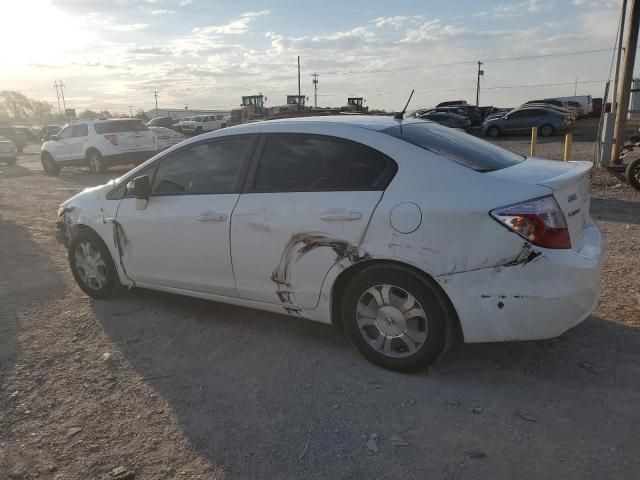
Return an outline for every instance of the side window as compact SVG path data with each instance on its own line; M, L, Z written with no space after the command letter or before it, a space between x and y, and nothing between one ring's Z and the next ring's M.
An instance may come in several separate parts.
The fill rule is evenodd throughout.
M236 189L241 171L251 143L252 137L245 135L238 137L213 141L197 145L178 152L161 161L158 167L153 184L152 195L215 194L233 193Z
M88 126L85 124L82 124L78 125L74 125L73 127L73 131L71 135L71 137L84 137L88 136Z
M283 192L336 190L344 186L348 167L352 155L354 144L318 136L304 135L275 135L269 137L266 142L258 169L254 187L255 191Z
M71 138L73 129L73 126L68 126L64 128L56 135L59 140Z
M396 165L389 157L369 147L346 140L314 135L273 135L268 138L263 150L254 185L254 191L273 192L326 191L345 190L384 190L395 173Z
M360 144L355 148L354 155L349 170L347 178L347 187L350 189L373 190L384 190L387 186L395 174L397 169L395 162L382 153L365 145Z

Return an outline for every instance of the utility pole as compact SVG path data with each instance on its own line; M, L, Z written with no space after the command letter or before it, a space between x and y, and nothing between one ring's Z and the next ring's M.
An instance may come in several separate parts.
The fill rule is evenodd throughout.
M485 75L484 74L484 70L480 69L483 64L482 62L478 61L477 85L476 100L476 106L479 107L480 84L480 77Z
M133 106L131 105L128 106L128 107L130 110L130 118L133 118L133 115L132 110Z
M640 0L631 0L631 6L628 27L628 34L626 43L622 77L619 96L616 113L614 135L614 143L612 149L611 163L615 165L620 163L619 155L624 141L624 134L629 107L630 91L631 91L633 74L640 27Z
M625 27L627 4L627 0L623 0L618 35L617 41L616 64L613 87L612 104L611 111L616 113L617 109L618 97L617 99L620 67L623 45Z
M577 96L578 78L575 78L574 91L574 96Z
M157 90L154 90L155 103L156 117L159 117L158 110L158 94Z
M298 111L302 110L301 109L301 89L300 70L300 56L297 57L298 75Z
M60 104L60 98L58 88L59 86L57 81L54 81L54 88L56 89L57 101L59 112L59 114L61 118L63 117Z
M66 104L64 94L64 90L65 86L61 80L60 79L59 84L60 90L63 103L63 108L66 115Z
M314 85L314 108L317 108L317 89L319 80L318 79L318 73L313 73L315 74L312 74L313 79L312 81Z

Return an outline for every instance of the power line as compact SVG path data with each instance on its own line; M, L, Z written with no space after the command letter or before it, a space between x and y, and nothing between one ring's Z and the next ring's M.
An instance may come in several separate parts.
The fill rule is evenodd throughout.
M324 75L342 75L359 74L382 73L390 73L394 72L416 70L477 64L477 60L464 60L456 62L399 67L384 69L360 70L338 71L318 72ZM511 57L493 58L483 60L483 63L500 63L514 61L519 61L532 60L546 58L554 58L605 52L613 51L615 49L609 48L603 48L599 49L583 50L568 52Z

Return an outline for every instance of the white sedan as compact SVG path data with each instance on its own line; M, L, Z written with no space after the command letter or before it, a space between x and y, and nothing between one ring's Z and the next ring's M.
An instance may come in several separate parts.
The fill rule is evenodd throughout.
M80 287L93 298L111 297L123 287L140 287L235 304L343 326L354 345L367 359L386 368L411 372L433 363L453 339L476 342L540 339L558 336L590 315L599 298L602 255L602 236L589 215L591 163L550 161L520 156L464 133L421 120L370 116L336 116L260 122L233 127L196 137L167 150L107 185L88 189L62 204L58 213L59 239L68 247L71 270Z
M9 165L14 165L17 160L17 148L15 144L10 140L0 135L0 159L7 163Z

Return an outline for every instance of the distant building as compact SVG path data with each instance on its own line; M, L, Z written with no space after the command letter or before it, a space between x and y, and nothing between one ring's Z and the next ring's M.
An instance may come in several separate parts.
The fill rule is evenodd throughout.
M163 117L170 117L179 120L185 117L190 117L198 115L230 115L230 110L210 109L196 109L174 108L158 108L158 116ZM150 118L156 117L156 108L144 112Z

